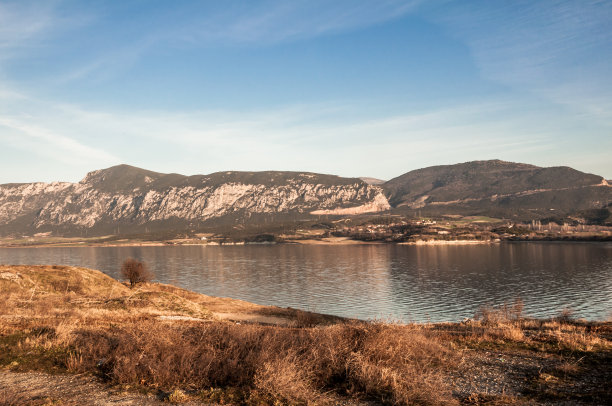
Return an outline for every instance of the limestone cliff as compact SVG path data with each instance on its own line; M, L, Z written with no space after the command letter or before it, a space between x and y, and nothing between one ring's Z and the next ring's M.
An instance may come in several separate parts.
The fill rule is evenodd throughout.
M150 229L182 228L223 219L227 222L243 223L259 216L288 216L292 219L311 218L318 214L352 214L382 211L390 208L381 188L356 179L310 173L284 172L226 172L188 177L176 174L162 174L124 165L91 172L80 183L41 183L0 185L0 234L20 232L27 234L50 231L56 234L76 234L88 230L91 235L116 232L119 227L126 226L138 232Z

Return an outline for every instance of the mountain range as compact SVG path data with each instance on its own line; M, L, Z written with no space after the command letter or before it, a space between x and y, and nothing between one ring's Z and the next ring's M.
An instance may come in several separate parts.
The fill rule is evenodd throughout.
M485 215L523 221L534 219L560 219L571 218L587 222L611 223L612 186L601 176L584 173L568 167L544 168L526 164L490 160L432 167L411 171L386 182L371 178L349 178L315 173L270 171L262 172L219 172L207 175L186 176L178 174L164 174L124 165L91 172L78 183L61 182L0 185L0 235L30 235L41 233L56 235L99 235L129 233L148 233L166 230L196 230L213 226L259 224L316 220L322 217L392 214L438 216L447 214L460 215Z

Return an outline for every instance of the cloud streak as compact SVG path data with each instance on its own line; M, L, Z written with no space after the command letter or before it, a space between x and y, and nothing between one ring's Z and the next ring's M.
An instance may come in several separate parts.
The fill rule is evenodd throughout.
M364 2L346 1L329 2L325 1L302 1L272 3L264 2L264 7L259 6L239 14L231 16L229 21L222 22L211 30L211 21L203 23L205 30L193 30L195 39L204 39L209 35L214 39L220 39L240 43L262 43L266 44L298 40L355 29L376 24L396 18L414 10L421 1L414 0L368 1Z
M134 15L133 25L144 29L115 36L110 35L107 43L102 44L97 55L86 58L57 78L57 83L64 84L81 80L91 80L98 82L109 80L134 67L146 55L163 47L182 49L216 48L229 46L264 47L350 31L396 19L415 10L422 0L385 0L358 2L346 0L331 2L319 0L298 0L289 2L279 1L259 1L247 2L233 8L220 8L204 3L185 4L179 20L172 12L163 17L143 11L142 15ZM88 16L89 29L96 31L96 26L105 18L113 19L113 15ZM52 12L41 15L40 21L45 21L44 29L57 25ZM27 24L29 16L22 12L17 20ZM30 38L41 33L42 29L31 32ZM77 21L83 20L82 14L75 13ZM22 23L15 23L15 33Z
M447 28L470 47L475 62L486 79L529 92L597 120L606 125L612 125L612 83L609 79L609 62L612 57L612 32L609 27L612 20L612 2L566 0L565 1L513 2L502 5L498 3L455 3L444 12L430 17Z
M0 49L5 56L8 51L22 46L29 40L52 28L54 19L52 6L51 8L49 4L41 3L37 5L18 2L8 2L4 3L0 3Z
M81 143L71 138L52 132L45 128L0 116L0 127L4 127L4 134L12 134L12 144L18 147L19 143L15 139L16 137L23 137L27 138L25 145L29 151L32 145L36 145L36 151L44 155L55 159L62 162L88 163L93 162L110 162L117 161L116 157L102 150L95 149Z
M292 106L274 109L243 111L196 111L179 113L163 111L95 111L72 105L51 103L30 99L5 101L5 105L14 105L13 110L0 113L0 137L10 141L14 148L29 149L35 143L40 145L34 152L82 168L82 174L92 169L125 162L164 172L205 173L223 170L284 170L311 171L353 176L366 175L389 179L406 171L435 163L450 163L470 160L496 158L544 164L565 164L550 157L551 145L566 146L556 138L565 125L563 121L543 121L541 111L531 116L522 114L516 105L506 102L476 104L387 116L369 117L363 113L367 106L357 104L335 103Z

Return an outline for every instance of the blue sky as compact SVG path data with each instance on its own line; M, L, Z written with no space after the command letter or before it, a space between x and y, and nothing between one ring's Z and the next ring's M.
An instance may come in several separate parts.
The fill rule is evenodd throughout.
M192 174L229 170L295 170L389 179L408 171L427 166L493 158L549 166L566 165L612 179L612 1L496 1L402 0L188 1L0 1L0 183L62 180L77 181L91 170L127 163L156 171Z

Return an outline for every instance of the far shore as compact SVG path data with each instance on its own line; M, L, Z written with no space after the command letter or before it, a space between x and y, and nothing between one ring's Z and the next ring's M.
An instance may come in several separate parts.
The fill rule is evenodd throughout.
M157 242L145 242L133 241L122 243L91 243L81 242L59 243L11 244L0 244L0 248L38 248L61 247L73 248L76 247L150 247L173 246L238 246L269 245L325 245L329 246L364 245L468 245L482 245L497 244L502 241L466 240L424 240L404 242L367 241L357 240L340 237L338 238L310 239L298 240L289 240L277 242L265 243L241 242L210 243L204 242L200 243L196 242L182 242L170 243L161 241Z
M172 246L217 246L272 245L284 244L293 245L327 245L331 246L348 245L401 245L424 246L457 245L490 245L511 242L608 242L612 241L611 237L601 236L592 236L577 238L569 238L564 235L557 238L526 238L492 239L488 240L482 239L447 240L441 239L435 239L408 241L359 240L348 237L331 237L300 239L286 239L260 242L254 241L207 241L195 239L178 239L155 241L146 241L134 239L123 239L107 241L85 241L68 238L45 241L44 239L28 240L21 239L17 240L0 239L0 248L34 248L57 247L149 247Z
M497 240L422 240L406 242L401 242L397 245L484 245L497 244L501 242L498 238Z

